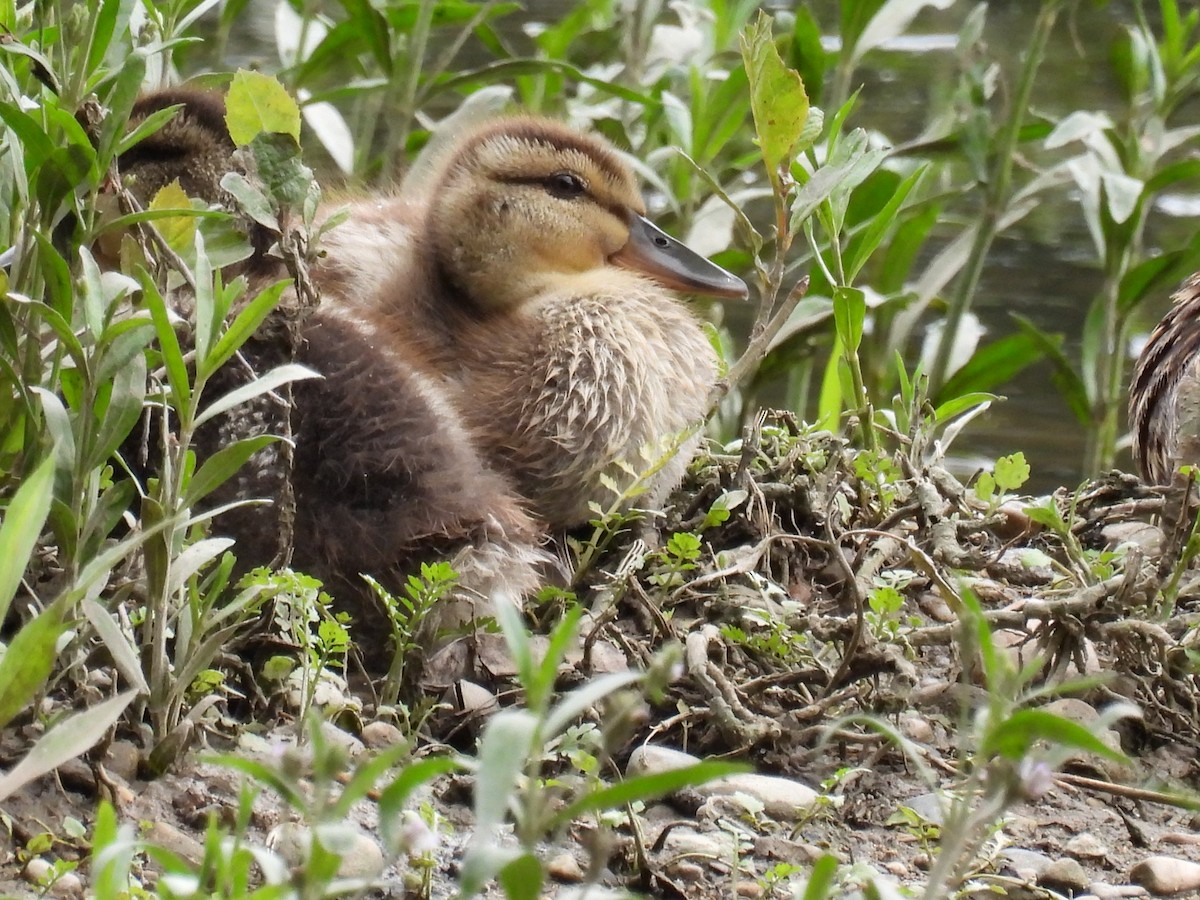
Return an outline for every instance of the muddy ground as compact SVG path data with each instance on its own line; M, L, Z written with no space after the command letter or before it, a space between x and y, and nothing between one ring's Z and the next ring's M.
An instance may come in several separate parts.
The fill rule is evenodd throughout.
M559 688L569 690L606 673L647 666L664 646L678 646L678 678L613 727L612 708L592 709L573 739L547 754L542 773L560 779L565 796L580 789L579 761L599 751L588 736L607 735L613 758L597 772L608 781L629 766L670 766L637 748L673 747L703 758L734 759L776 779L716 790L696 789L631 809L637 826L622 816L584 817L538 846L552 878L545 896L577 896L583 881L659 897L791 896L823 853L842 863L832 896L848 896L873 880L921 893L933 879L972 896L998 887L1011 896L1124 896L1169 890L1146 860L1158 856L1200 864L1200 833L1186 798L1197 796L1198 713L1194 631L1200 612L1195 574L1182 563L1191 529L1185 485L1157 491L1119 473L1049 498L981 496L934 462L920 434L909 435L899 451L868 455L779 416L767 418L735 444L697 460L664 520L625 528L609 540L575 587L586 606L581 643L560 669ZM216 704L194 731L192 747L166 776L146 779L144 733L124 726L105 747L0 803L0 895L27 896L38 892L25 870L31 840L42 859L80 863L55 892L70 896L89 885L87 839L99 796L112 798L124 819L186 858L200 855L207 821L236 822L241 774L207 761L209 751L234 748L274 765L296 729L286 702L278 696ZM518 702L513 668L497 635L482 634L427 662L422 678L443 705L429 717L399 723L419 733L406 760L451 748L468 753L492 710ZM419 897L422 870L432 897L450 896L473 823L471 776L462 773L440 776L416 793L410 805L439 823L425 866L389 861L370 894ZM352 677L347 693L363 705L337 714L336 739L350 755L401 740L394 716L376 713L364 681ZM245 826L248 841L280 843L296 812L265 791ZM1120 760L1068 747L1076 734L1018 714L1028 708L1056 714L1128 756ZM19 760L41 727L31 719L0 736L0 766ZM377 849L378 810L366 799L350 815ZM62 680L42 710L80 702ZM560 609L554 602L531 611L534 626L544 631ZM1105 715L1128 702L1139 716L1110 721ZM156 880L153 863L134 863L147 886ZM698 545L669 540L678 533L696 534ZM938 867L947 846L955 865Z

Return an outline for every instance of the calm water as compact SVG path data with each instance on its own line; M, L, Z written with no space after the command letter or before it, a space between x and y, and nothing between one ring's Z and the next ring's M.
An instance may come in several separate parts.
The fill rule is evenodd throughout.
M1053 196L995 243L973 308L992 340L1013 330L1009 313L1021 313L1045 330L1065 334L1067 354L1077 359L1084 315L1101 282L1080 209L1065 191ZM878 130L898 142L916 137L926 122L926 111L946 97L955 80L954 38L967 13L978 4L961 0L947 11L923 11L903 38L869 55L860 73L862 90L854 124ZM954 447L971 469L973 460L986 461L1017 450L1024 451L1033 468L1033 489L1075 484L1081 476L1085 435L1049 381L1049 366L1037 364L1002 391L1008 398L977 419ZM1061 15L1034 92L1036 112L1055 118L1075 109L1119 110L1119 92L1106 58L1120 26L1134 21L1129 0L1104 5L1082 4L1076 17ZM1031 30L1039 4L1030 0L1005 0L990 5L985 33L989 56L1014 72ZM1148 230L1151 247L1156 239L1173 245L1196 228L1197 197L1176 195L1156 209ZM560 0L527 0L528 13L501 19L501 29L518 48L526 22L552 20L574 5ZM1167 307L1166 295L1145 307L1138 328L1146 332ZM812 4L821 22L836 22L836 0L819 0ZM251 32L268 41L272 33L269 12ZM247 56L263 56L261 45L245 47ZM781 10L793 4L776 2L769 5ZM1119 464L1131 466L1126 452ZM942 239L947 241L955 233L948 229Z

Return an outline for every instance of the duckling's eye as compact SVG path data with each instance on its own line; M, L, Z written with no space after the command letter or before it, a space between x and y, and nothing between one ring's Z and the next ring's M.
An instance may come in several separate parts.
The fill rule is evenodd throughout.
M587 188L585 182L578 175L568 172L560 172L546 178L544 184L548 192L559 199L573 199L583 195Z

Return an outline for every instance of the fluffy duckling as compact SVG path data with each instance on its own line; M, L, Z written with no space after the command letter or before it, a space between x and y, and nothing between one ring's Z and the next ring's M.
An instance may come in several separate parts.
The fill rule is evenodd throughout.
M1133 440L1133 454L1139 470L1147 481L1157 484L1169 484L1175 470L1182 464L1200 464L1200 326L1200 271L1186 280L1172 297L1173 305L1152 333L1136 364L1131 389L1129 411Z
M636 473L657 467L637 505L656 507L679 481L699 438L685 434L702 423L716 372L714 352L697 320L673 295L674 291L738 298L747 296L744 283L657 229L645 217L645 205L630 169L606 142L541 118L498 119L463 136L447 153L420 202L400 199L353 206L349 222L332 233L323 280L327 294L361 299L405 351L442 375L472 436L496 469L511 477L536 516L553 529L571 528L594 518L593 502L606 509L615 499L608 482L624 492ZM664 463L671 440L683 437L683 448Z
M439 379L426 373L403 347L339 297L330 296L300 322L295 359L323 377L293 384L290 427L295 446L290 475L277 443L260 451L212 499L213 504L248 498L284 499L289 477L294 498L292 565L316 576L368 626L355 632L376 656L389 630L359 573L369 573L396 592L419 563L441 556L452 560L466 596L518 598L535 587L550 556L538 548L543 534L506 478L486 462ZM171 105L183 104L182 110L149 146L138 145L118 161L135 195L144 202L175 177L204 200L223 201L219 179L235 166L219 96L173 90L142 99L134 113L139 118ZM286 513L279 502L270 506L241 506L215 520L216 530L236 536L239 559L244 567L267 564L276 556ZM269 395L217 418L197 435L198 454L206 456L237 439L260 433L287 434L288 409ZM267 327L242 347L243 365L227 365L210 383L213 398L246 382L245 363L259 374L292 358L279 328Z
M229 199L220 186L221 177L235 168L232 159L235 146L225 125L225 105L221 95L210 92L173 88L140 97L130 113L130 126L137 126L153 113L172 106L180 106L179 111L164 126L123 153L118 167L129 180L129 187L139 199L149 200L163 187L177 179L187 196L223 203Z

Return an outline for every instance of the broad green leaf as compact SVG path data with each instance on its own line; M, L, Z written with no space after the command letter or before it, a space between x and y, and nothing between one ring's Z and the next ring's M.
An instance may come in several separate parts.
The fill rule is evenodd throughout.
M88 456L87 467L94 468L103 465L120 446L134 429L141 415L145 398L147 373L145 359L141 354L133 354L123 367L116 370L111 386L107 407L100 412L95 438Z
M887 231L897 224L900 209L912 189L928 170L923 166L918 168L897 186L886 204L871 218L869 227L857 243L854 255L847 265L846 278L849 283L853 283L871 255L875 252Z
M1026 483L1030 475L1030 468L1023 453L1019 452L997 459L994 471L996 483L1002 490L1009 491L1018 489Z
M299 144L301 117L299 107L278 80L271 76L240 69L234 76L226 98L226 123L230 136L239 147L249 145L257 135L265 133L279 133L289 135Z
M825 853L815 863L808 879L801 900L825 900L830 897L838 868L838 858L830 853Z
M251 142L250 147L254 159L257 176L264 186L270 198L284 207L299 210L303 208L305 200L316 184L312 170L303 163L299 148L295 142L277 133L261 133Z
M567 823L587 812L619 808L626 804L638 801L650 801L675 792L683 788L699 786L717 779L750 771L750 767L741 763L713 760L707 760L688 766L627 778L613 785L588 792L557 812L555 817L559 823Z
M563 731L576 719L583 715L586 711L617 690L635 683L642 677L640 672L634 671L609 673L590 679L582 686L572 691L564 697L553 707L545 718L542 730L545 737L549 738L557 735Z
M194 574L205 565L234 545L235 541L230 538L206 538L191 544L173 560L167 589L168 593L174 593Z
M538 900L542 895L542 885L545 873L538 857L532 853L525 853L518 856L500 869L496 876L507 900Z
M39 740L20 763L5 775L0 776L0 800L5 799L22 786L84 753L97 743L115 723L125 709L137 694L137 690L130 690L85 710L72 714L59 722Z
M142 284L143 298L150 311L168 379L177 409L184 410L189 408L191 400L191 386L183 353L173 326L166 302L148 272L143 269L139 273L139 279Z
M195 419L196 428L213 418L265 393L272 391L285 384L299 380L321 377L311 369L298 364L285 364L271 370L253 381L222 396L206 408Z
M1089 752L1120 762L1128 761L1125 755L1107 745L1089 728L1081 724L1040 709L1022 709L1014 712L995 728L985 733L980 749L983 755L996 755L1012 760L1018 760L1025 756L1034 744L1042 740L1067 748Z
M844 349L851 353L856 352L861 344L865 319L866 307L865 293L861 290L847 287L835 287L834 292L834 315L837 334Z
M176 214L156 219L155 226L162 237L175 253L182 253L192 247L196 230L196 225L193 216ZM178 179L174 179L156 192L147 209L153 212L191 210L191 202L182 188Z
M234 197L242 211L257 223L274 232L279 232L280 226L274 208L269 197L256 185L252 183L241 173L233 172L224 175L220 183L221 187Z
M751 108L763 158L773 182L778 178L777 172L782 162L792 159L809 113L809 101L799 74L785 65L780 57L772 35L773 19L764 13L760 13L755 23L746 27L741 39L741 51L751 90Z
M107 649L121 675L127 679L134 689L144 694L149 694L149 687L145 679L137 649L123 631L113 615L93 599L85 598L81 605L82 611Z
M1082 380L1061 348L1061 337L1047 334L1030 320L1022 316L1014 315L1013 319L1023 331L1032 337L1041 347L1044 354L1053 366L1052 381L1066 401L1080 424L1091 427L1091 410L1086 388Z
M986 392L970 392L953 397L937 406L934 411L934 420L938 423L944 423L966 411L982 404L988 404L999 399L998 395Z
M475 776L475 790L476 840L491 840L495 830L505 819L519 776L523 771L533 747L533 740L539 729L535 717L525 710L508 709L494 715L487 724L479 746Z
M4 621L48 515L53 491L55 464L54 454L49 454L20 485L8 506L0 525L0 580L0 621Z
M1016 332L978 348L967 362L955 372L938 393L935 403L942 404L960 395L991 391L1008 382L1017 374L1046 355L1046 342L1037 340L1026 332Z
M188 483L183 502L184 507L194 507L205 497L235 474L257 451L280 439L273 435L263 435L240 440L229 446L225 447L208 457Z
M4 727L18 714L26 708L49 676L57 657L56 644L66 627L62 612L63 604L56 602L20 628L0 660L0 728ZM5 793L0 789L0 798Z
M843 358L843 349L840 339L835 335L828 360L824 369L818 403L818 418L816 423L818 428L834 432L838 430L839 422L843 407L843 394L838 371L838 362Z

